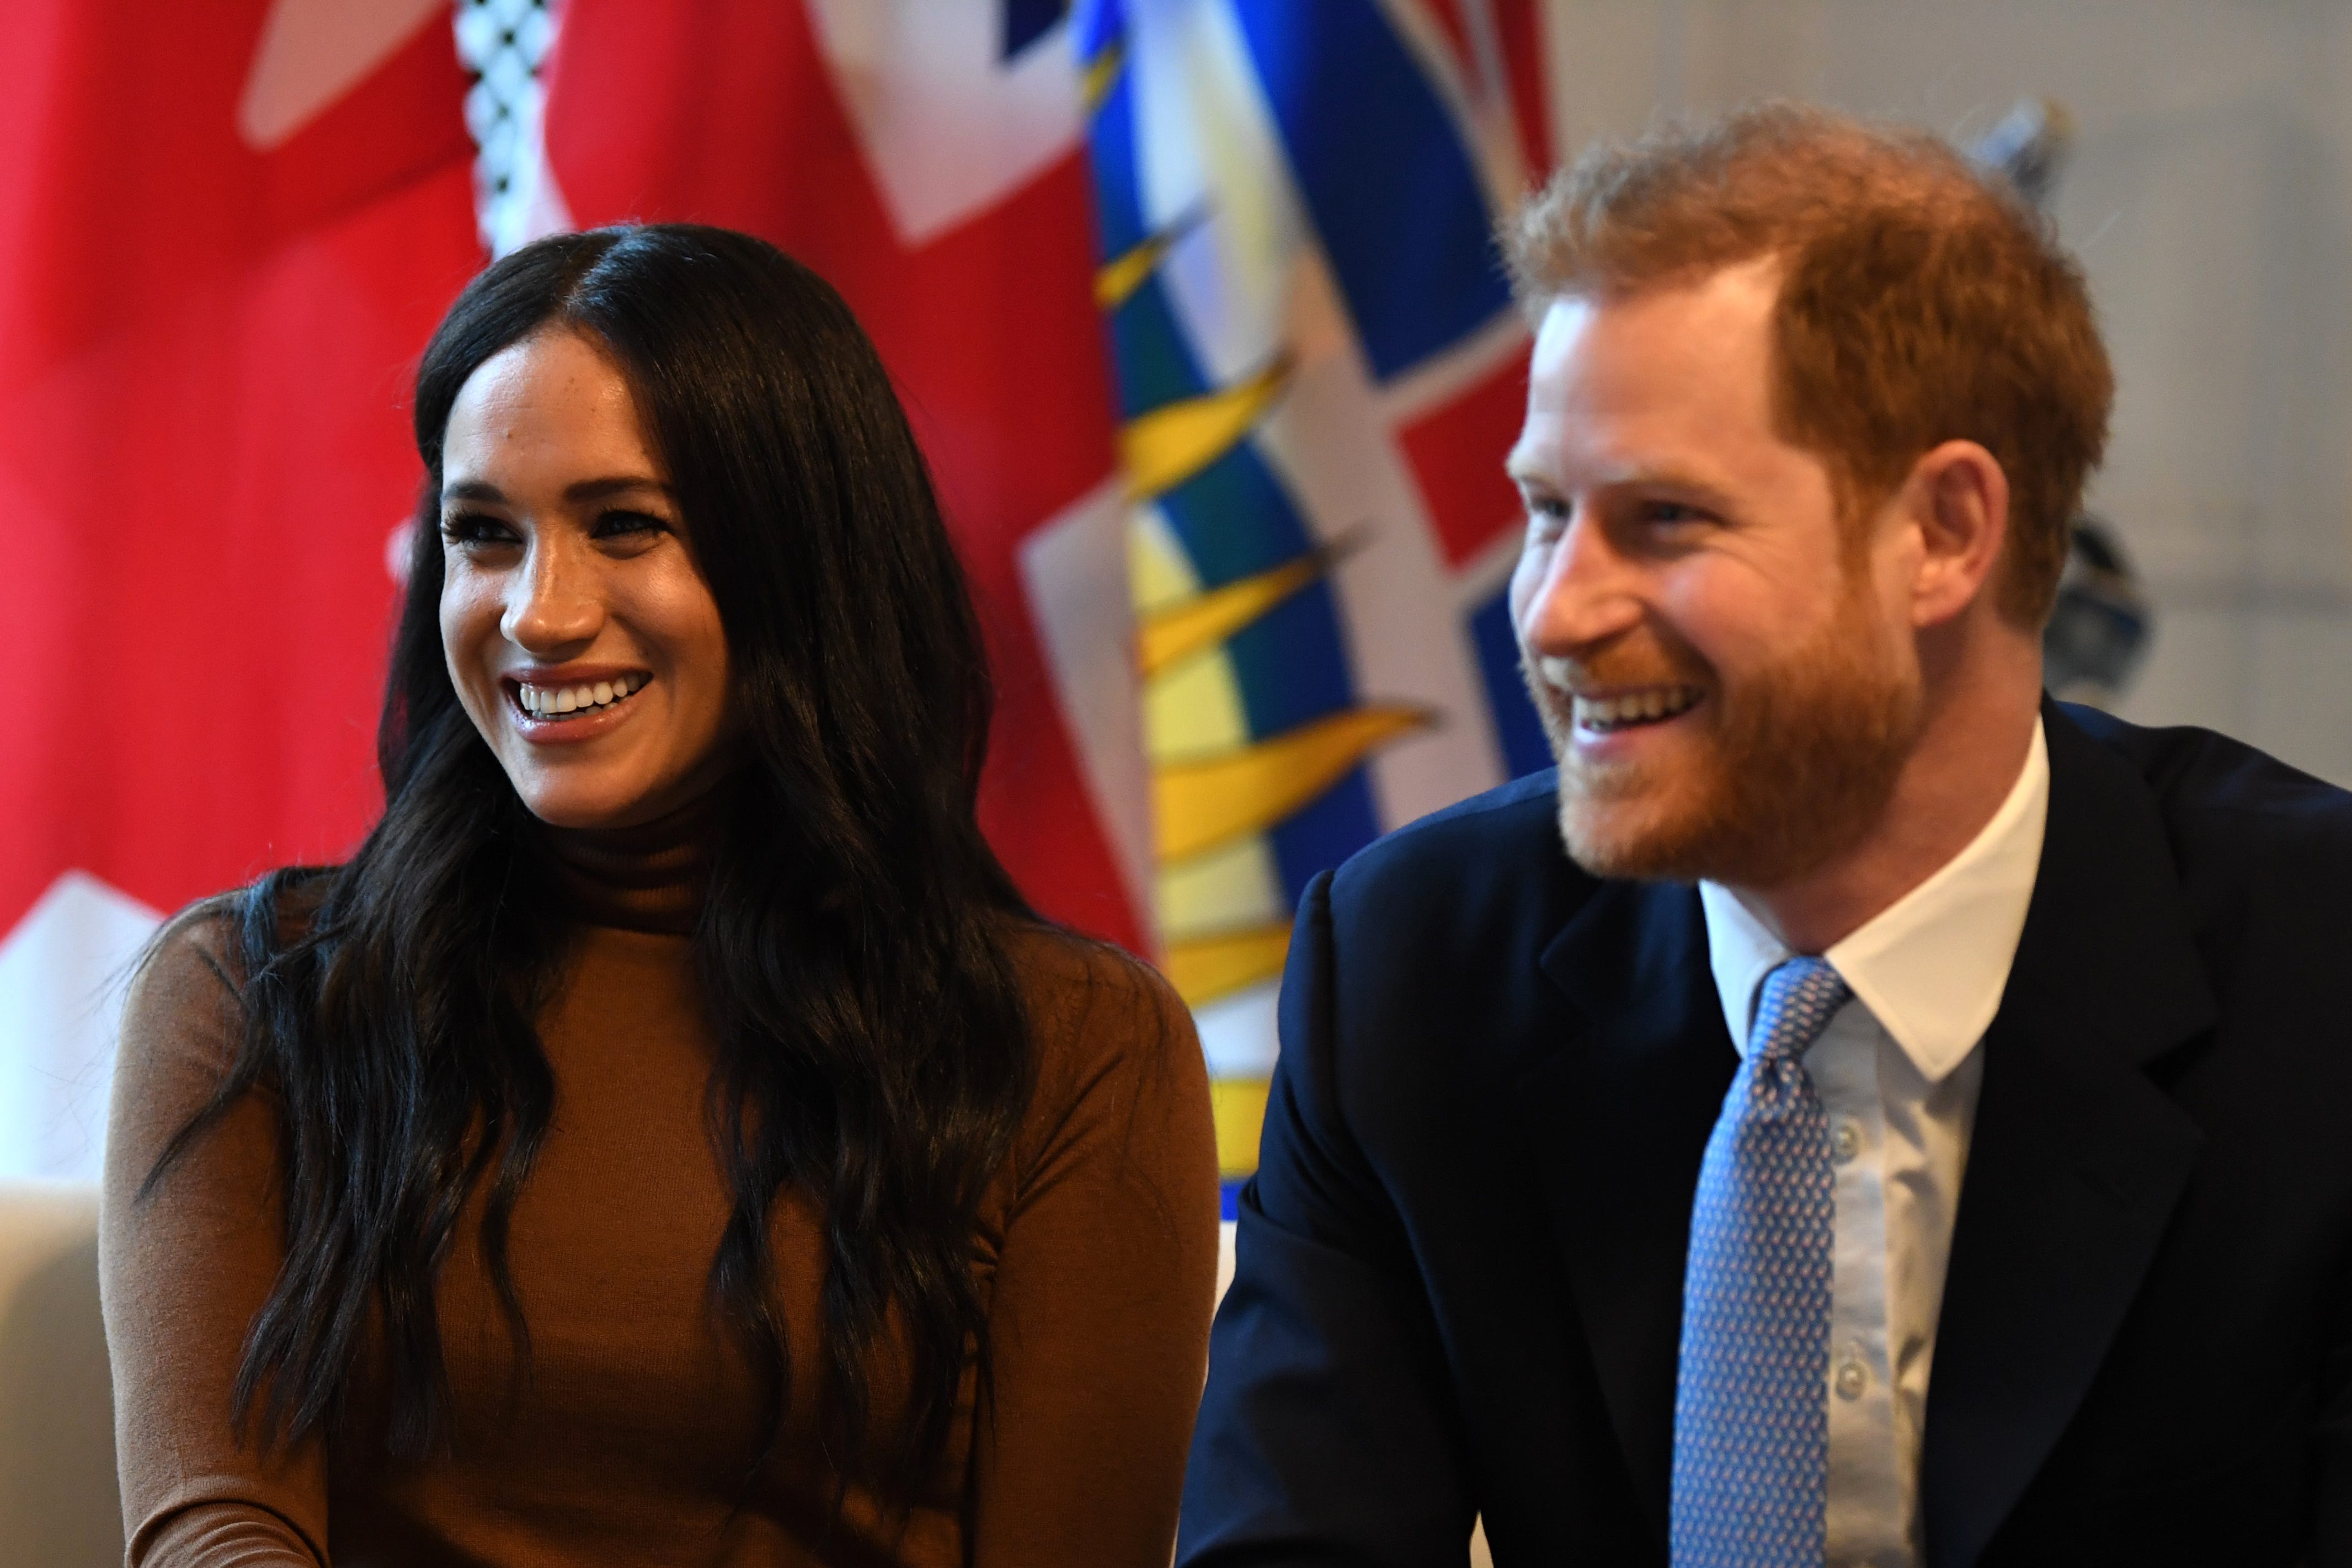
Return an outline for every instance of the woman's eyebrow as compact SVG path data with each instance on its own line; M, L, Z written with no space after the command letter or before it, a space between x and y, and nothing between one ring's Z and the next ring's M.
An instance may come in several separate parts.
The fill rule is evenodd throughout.
M667 498L671 493L668 486L657 479L647 476L613 476L580 480L567 486L564 491L565 501L576 504L584 503L639 490L652 491Z
M669 486L649 476L609 476L579 480L566 487L563 493L566 503L583 504L636 491L648 491L668 498L671 494ZM503 503L508 500L503 491L485 479L464 479L446 484L442 492L443 502L460 501Z

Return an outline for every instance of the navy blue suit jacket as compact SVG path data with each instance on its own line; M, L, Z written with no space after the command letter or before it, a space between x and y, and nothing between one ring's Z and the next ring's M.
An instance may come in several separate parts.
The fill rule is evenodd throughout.
M1664 1563L1673 1401L1688 1218L1700 1158L1737 1061L1713 985L1695 889L1591 879L1565 858L1549 773L1508 785L1388 837L1311 886L1300 908L1281 1001L1282 1044L1256 1174L1241 1201L1238 1273L1219 1313L1186 1486L1179 1555L1186 1566L1464 1563L1472 1515L1482 1512L1497 1564ZM1935 1568L2031 1563L2352 1564L2352 797L2210 731L2140 730L2085 710L2044 705L2052 781L2045 846L2018 953L1992 1026L1940 1318L1919 1479L1925 1558Z

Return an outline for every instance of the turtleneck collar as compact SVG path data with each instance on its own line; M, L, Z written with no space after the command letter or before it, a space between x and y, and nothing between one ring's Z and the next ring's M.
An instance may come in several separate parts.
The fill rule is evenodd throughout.
M554 867L556 895L569 915L585 924L672 935L689 935L699 917L723 814L723 789L714 789L642 826L604 829L542 827Z

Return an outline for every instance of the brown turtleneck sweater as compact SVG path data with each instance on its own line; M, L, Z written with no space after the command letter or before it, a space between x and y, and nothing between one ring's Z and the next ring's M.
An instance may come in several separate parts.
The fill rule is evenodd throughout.
M746 1357L708 1305L707 1279L730 1201L705 1130L704 1096L713 1049L688 955L703 868L690 815L621 835L554 835L580 935L571 970L538 1027L559 1089L554 1122L514 1215L509 1258L531 1334L525 1380L474 1245L480 1194L438 1281L437 1299L455 1413L453 1452L422 1463L384 1457L375 1359L363 1352L350 1413L331 1436L265 1457L231 1431L230 1394L243 1337L282 1261L276 1121L267 1100L250 1095L140 1204L133 1195L167 1137L205 1100L233 1057L237 1018L215 924L183 923L140 975L124 1015L107 1160L100 1259L131 1564L158 1568L593 1564L1097 1564L1166 1568L1192 1419L1203 1378L1216 1251L1216 1175L1203 1063L1187 1013L1161 981L1134 962L1049 931L1023 925L1008 937L1036 1030L1037 1086L1012 1156L983 1200L975 1268L991 1311L996 1405L974 1441L968 1399L948 1466L911 1518L890 1520L857 1489L834 1517L835 1481L813 1433L821 1247L814 1206L786 1195L772 1239L795 1377L782 1455L751 1480L763 1414ZM876 1425L892 1420L900 1394L874 1369Z

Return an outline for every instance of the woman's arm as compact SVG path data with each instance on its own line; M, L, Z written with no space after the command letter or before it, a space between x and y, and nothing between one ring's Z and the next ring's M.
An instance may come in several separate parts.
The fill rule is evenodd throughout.
M1111 953L1079 952L1065 939L1019 948L1025 971L1046 978L1030 988L1040 1051L1040 1085L1016 1161L1018 1181L998 1267L992 1313L995 1402L976 1439L972 1563L982 1568L1055 1563L1163 1568L1170 1563L1185 1456L1204 1376L1217 1260L1217 1173L1205 1068L1188 1012L1159 977Z
M114 1392L117 1453L131 1568L315 1568L327 1563L324 1464L316 1441L265 1458L232 1429L231 1393L247 1326L270 1290L282 1258L277 1134L272 1107L261 1094L249 1095L189 1148L142 1201L138 1193L163 1146L212 1094L233 1060L242 1017L220 962L218 926L196 917L168 932L134 983L124 1012L110 1118L100 1222L100 1283Z

